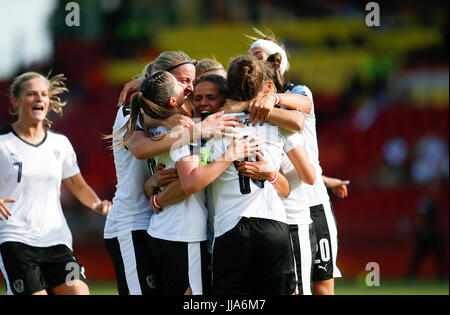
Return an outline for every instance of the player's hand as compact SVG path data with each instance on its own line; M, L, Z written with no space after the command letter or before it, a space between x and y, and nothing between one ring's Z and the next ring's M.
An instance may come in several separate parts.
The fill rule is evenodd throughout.
M144 185L144 191L148 198L151 198L156 192L156 188L163 187L168 185L175 180L179 178L178 177L176 169L165 169L165 164L159 164L155 167L153 176L148 178Z
M338 197L342 199L348 196L348 189L346 184L342 184L342 185L332 188L333 193Z
M111 210L112 205L111 201L107 200L103 200L98 202L93 205L93 210L101 214L106 216L109 212L110 208Z
M234 139L225 154L225 160L230 161L242 160L250 156L255 156L257 151L261 150L263 142L255 139L258 134L254 133L246 138L238 139Z
M342 199L348 196L348 190L347 186L351 183L347 180L343 180L335 178L332 178L328 177L326 186L332 189L333 194Z
M237 171L239 171L241 175L257 180L272 180L276 175L276 170L272 167L268 161L264 159L263 155L256 151L256 156L258 160L255 162L245 161L237 163Z
M11 199L5 198L0 198L0 221L4 220L2 219L2 215L4 219L8 220L9 217L13 215L12 214L10 210L6 205L6 203L13 203L16 201Z
M124 85L124 87L121 92L119 98L117 106L118 105L119 106L123 105L126 101L128 95L134 92L140 91L139 90L139 89L144 79L140 78L129 82Z
M255 126L259 121L261 125L268 120L272 112L276 100L272 93L270 93L263 96L252 101L249 106L250 116L249 121Z
M236 138L240 138L239 131L234 129L233 127L241 127L243 126L239 121L237 117L233 116L222 117L225 112L221 111L220 112L210 115L201 122L199 127L201 136L203 139L207 139L212 138L216 136Z
M161 122L162 126L169 130L171 130L177 126L186 127L188 127L194 124L194 122L192 118L182 114L175 114L166 119L161 120Z

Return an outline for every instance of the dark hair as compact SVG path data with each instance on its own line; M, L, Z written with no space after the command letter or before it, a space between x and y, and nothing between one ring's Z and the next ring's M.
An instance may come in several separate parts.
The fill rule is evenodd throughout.
M280 53L277 53L270 55L267 60L268 61L263 62L263 68L264 72L268 79L272 81L274 84L278 92L282 92L284 89L284 78L281 72L281 67L280 67L282 59L282 57Z
M194 88L200 83L205 82L209 82L217 84L219 87L219 92L225 99L227 95L227 90L226 85L227 81L223 76L214 74L209 74L211 75L205 75L198 78L194 81Z
M145 78L141 85L139 92L133 94L131 98L130 107L130 117L127 123L116 133L104 137L105 139L112 138L120 134L126 129L125 134L119 142L113 145L113 147L122 146L126 145L134 131L137 129L137 123L138 119L142 126L144 126L142 112L151 117L157 119L164 119L169 117L176 113L170 106L168 103L169 99L175 95L175 85L173 77L168 71L161 71ZM150 137L148 132L145 127L144 132Z
M228 98L238 101L247 101L256 97L262 88L264 80L264 73L261 61L259 61L256 57L248 55L235 58L229 65L227 75L227 88Z

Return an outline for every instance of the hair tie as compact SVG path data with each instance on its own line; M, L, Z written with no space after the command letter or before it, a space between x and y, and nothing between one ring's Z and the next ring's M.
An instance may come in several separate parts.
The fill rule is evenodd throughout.
M195 66L198 63L195 61L186 61L171 67L165 70L165 71L169 72L183 65L190 64L191 64Z

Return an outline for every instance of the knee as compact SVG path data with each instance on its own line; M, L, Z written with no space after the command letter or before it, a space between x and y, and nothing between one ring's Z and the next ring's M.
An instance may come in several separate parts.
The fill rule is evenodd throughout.
M88 295L90 294L89 289L86 283L80 280L73 280L66 283L60 285L52 289L53 293L56 295Z
M321 281L317 282L314 282L313 287L313 295L334 295L334 287L333 282L329 281Z

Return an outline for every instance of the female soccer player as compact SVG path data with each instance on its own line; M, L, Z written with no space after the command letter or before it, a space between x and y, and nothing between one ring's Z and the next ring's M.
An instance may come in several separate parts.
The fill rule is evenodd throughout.
M250 143L251 138L242 140L232 140L232 145L219 159L207 165L200 166L198 153L192 152L189 145L178 148L154 158L159 162L169 167L176 167L182 188L188 197L175 205L167 207L161 212L152 216L148 230L150 236L149 245L152 255L155 259L156 271L156 281L163 294L202 294L202 268L206 267L203 262L206 252L206 243L202 246L202 242L206 241L207 219L207 210L205 206L205 196L202 190L236 159L244 158L258 150L258 142ZM135 131L137 121L142 111L153 118L167 118L182 102L178 96L180 87L174 76L167 72L159 72L145 79L141 86L140 92L132 96L130 119L124 138ZM152 199L153 204L157 206L157 199Z
M10 99L13 111L19 117L16 122L0 131L0 196L5 197L0 203L7 214L7 220L0 221L0 268L6 280L8 294L26 294L43 295L48 293L59 294L89 294L83 267L77 260L72 251L72 236L63 214L60 199L61 180L82 204L103 215L107 215L112 203L106 200L102 201L85 181L77 164L76 155L70 142L64 135L52 131L43 125L52 123L47 119L47 114L52 111L61 115L64 104L60 99L60 95L67 90L64 83L65 78L62 74L49 79L37 73L27 72L15 78L10 89ZM10 202L9 210L4 208L4 202Z
M323 176L318 157L319 156L316 129L316 123L314 111L314 105L311 91L305 86L295 86L288 91L292 93L282 94L287 96L302 95L304 100L294 105L294 102L288 102L281 104L287 108L299 110L304 114L305 122L305 127L303 131L307 153L317 172L317 181L313 186L305 185L304 187L309 200L310 214L314 223L319 249L316 254L313 275L313 294L334 294L334 278L341 277L341 274L336 264L337 254L337 228L331 203L326 188L326 184L336 192L341 199L347 196L347 182L337 179ZM262 39L256 39L250 48L249 54L256 56L259 60L266 60L269 55L278 52L286 57L285 49L271 36L267 36L256 30L258 34L262 36ZM288 65L287 59L285 64Z
M211 185L211 200L215 212L214 223L213 281L212 294L291 294L294 290L293 258L284 206L271 183L278 181L276 176L269 182L253 181L239 174L235 163L224 171ZM240 133L246 135L257 131L260 139L264 141L264 147L260 153L277 171L280 167L283 150L292 160L296 169L306 182L311 183L315 180L314 168L309 167L305 153L301 151L299 144L301 140L297 134L287 135L273 125L251 126L248 121L249 113L242 118L245 126ZM264 74L261 62L252 56L242 56L233 60L229 66L227 77L227 88L231 99L244 102L252 100L259 94L265 92ZM226 148L226 140L210 140L213 150L211 156L211 161Z
M296 288L296 293L300 295L312 295L312 277L313 259L317 251L316 236L314 227L311 219L307 196L304 190L305 185L302 180L297 174L296 169L285 155L283 156L281 168L289 183L290 190L290 194L282 199L284 205L286 210L287 222L289 225L295 263L295 271L297 283ZM275 87L281 88L284 84L284 79L279 70L282 56L278 53L269 56L266 63L264 62L266 75L274 82ZM238 169L241 175L249 177L253 179L258 179L266 172L262 171L261 162L243 162ZM305 150L304 142L301 147ZM277 64L277 67L272 66Z
M186 144L202 135L201 130L216 133L224 129L227 121L213 117L201 123L194 125L191 118L183 115L173 115L164 120L158 120L168 129L160 128L151 129L149 133L139 123L139 127L134 133L128 133L129 138L124 139L125 131L130 115L130 104L126 103L118 110L113 128L113 149L117 180L116 192L111 210L106 221L104 233L105 244L115 269L119 294L123 295L132 294L159 294L154 277L153 264L147 244L148 235L147 230L153 213L149 201L144 192L144 184L148 177L157 170L158 180L158 186L165 186L178 177L175 170L171 169L161 170L152 157L168 152L174 144ZM185 53L178 51L167 51L162 53L153 61L146 66L140 79L135 81L141 84L144 79L161 70L168 70L177 80L183 92L178 98L178 103L183 104L192 89L192 82L195 76L195 69L194 62ZM160 135L178 124L185 125L184 132L173 132L166 135ZM128 141L126 147L118 145L124 141Z

